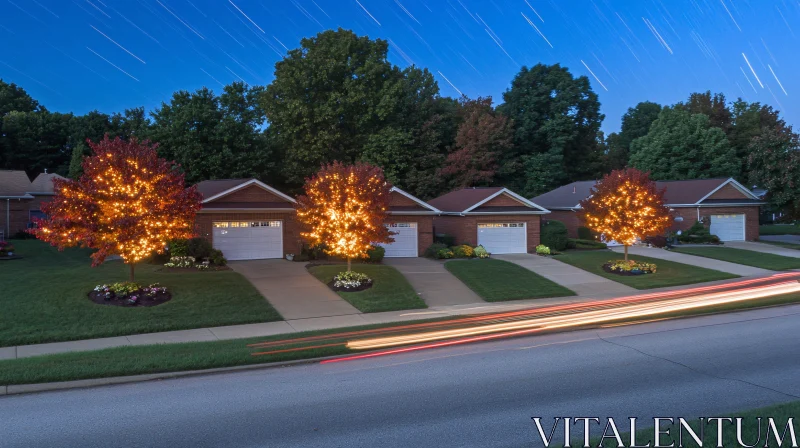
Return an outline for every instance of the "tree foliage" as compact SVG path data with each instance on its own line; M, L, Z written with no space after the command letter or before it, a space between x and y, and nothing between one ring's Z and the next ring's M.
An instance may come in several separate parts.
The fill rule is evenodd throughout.
M752 139L748 149L748 171L750 183L767 189L767 198L773 205L793 219L800 219L800 139L797 134L790 132L783 132L773 129L766 129L763 134Z
M707 116L702 114L692 114L680 108L664 107L646 135L633 141L631 148L630 166L650 172L654 180L679 180L734 176L740 171L735 152L731 147L724 132L720 128L711 127Z
M622 118L621 129L619 133L613 133L608 136L606 142L608 146L608 166L612 169L621 169L627 166L630 153L630 146L633 141L638 138L647 135L652 124L657 118L663 106L656 103L647 101L638 103L635 107L629 108Z
M192 237L195 216L200 207L202 197L195 187L185 188L183 175L176 170L174 164L158 157L155 146L132 138L127 141L117 138L112 140L107 137L98 143L90 143L93 154L83 160L83 173L79 180L54 180L55 195L51 201L42 204L42 211L49 217L38 222L38 227L31 231L39 238L61 249L79 245L97 250L92 254L93 266L100 265L109 255L117 254L131 266L131 282L134 276L133 265L154 253L162 251L168 240Z
M308 228L302 235L313 246L321 246L326 253L348 259L348 272L352 258L367 258L367 252L373 243L386 243L394 242L384 224L388 212L391 186L386 182L382 169L362 162L347 166L339 161L325 166L318 172L306 181L304 188L305 194L297 198L297 220Z
M625 260L628 260L628 247L644 237L658 235L667 230L672 220L669 210L664 204L664 189L659 190L648 174L634 168L629 168L622 170L615 170L605 176L592 187L590 196L580 202L582 218L588 228L610 240L622 243L625 247Z

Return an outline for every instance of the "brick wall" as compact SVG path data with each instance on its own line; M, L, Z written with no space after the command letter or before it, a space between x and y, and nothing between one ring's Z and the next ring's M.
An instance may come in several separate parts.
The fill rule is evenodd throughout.
M290 253L299 254L301 247L300 225L295 221L295 212L215 212L213 213L201 213L197 215L196 222L198 235L207 239L213 242L212 225L213 221L250 221L283 220L283 249L285 254Z
M390 198L390 206L420 206L418 203L401 194L396 192L392 192Z
M456 244L462 244L477 245L477 224L482 223L517 222L526 222L527 240L527 251L531 253L540 242L540 215L500 215L482 216L474 215L472 216L438 216L434 218L434 231L437 233L443 233L454 236Z
M423 256L425 251L433 242L433 215L405 215L390 215L386 221L387 224L403 222L417 222L418 242L418 255Z
M564 223L567 228L569 238L578 238L578 227L584 225L579 217L579 213L567 210L551 210L551 214L544 215L543 220L556 220Z
M0 199L0 225L0 231L7 232L6 238L13 236L20 231L24 231L30 221L30 211L40 211L41 203L46 202L51 199L51 196L35 196L34 199L12 199L8 200L4 199ZM9 219L7 224L7 216Z
M280 197L256 185L251 185L240 190L217 199L218 201L225 202L285 202L290 205L291 203Z
M707 198L708 199L752 199L744 194L731 184L728 184L723 187Z
M524 204L506 194L502 194L481 205L481 207L504 206L519 206Z

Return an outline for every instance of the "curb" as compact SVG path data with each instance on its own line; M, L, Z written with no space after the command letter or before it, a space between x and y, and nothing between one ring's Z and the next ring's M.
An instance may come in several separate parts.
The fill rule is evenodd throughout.
M159 373L124 376L56 382L0 386L0 396L5 396L64 390L87 388L151 381L185 377L210 375L244 371L285 367L306 364L312 364L329 359L340 357L342 355L333 355L333 356L269 363L196 370Z

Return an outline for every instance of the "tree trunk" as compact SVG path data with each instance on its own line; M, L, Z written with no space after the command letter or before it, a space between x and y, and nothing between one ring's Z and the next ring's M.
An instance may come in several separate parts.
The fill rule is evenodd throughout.
M349 256L347 259L347 271L350 272L351 270L351 259Z
M129 279L132 283L134 280L134 275L135 265L136 264L132 263L130 265L130 274Z
M624 245L624 259L627 263L628 259L628 245Z

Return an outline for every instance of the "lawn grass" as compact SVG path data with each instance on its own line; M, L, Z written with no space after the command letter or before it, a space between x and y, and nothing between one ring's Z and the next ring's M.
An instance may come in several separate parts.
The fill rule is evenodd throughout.
M507 261L492 259L476 259L472 260L453 260L445 263L445 268L453 274L486 301L491 302L569 296L576 295L573 291L547 279L523 267Z
M759 235L800 235L800 225L778 224L774 224L770 225L763 225L759 226Z
M174 372L277 362L346 354L353 352L343 345L310 349L305 351L286 352L253 357L251 353L269 349L249 348L248 344L362 330L374 328L386 328L424 322L443 321L463 318L463 316L440 319L433 319L305 332L296 334L232 340L122 347L93 351L56 354L0 361L0 385L30 384L144 374ZM800 294L795 293L761 299L757 301L728 303L696 310L685 310L668 314L663 317L680 317L795 303L800 302ZM299 347L322 344L307 341L302 343L286 343L294 347Z
M672 250L677 252L709 258L771 270L783 270L796 269L800 268L800 258L787 257L778 255L728 247L679 247Z
M0 262L0 347L146 333L281 320L280 316L247 280L234 271L200 272L160 272L161 266L141 263L136 266L136 281L142 284L158 283L169 288L173 295L172 300L159 306L147 308L126 308L93 304L87 297L87 293L99 284L128 280L129 267L120 261L111 261L95 268L90 267L89 249L70 249L60 252L45 243L35 240L14 241L17 253L25 258Z
M602 269L602 265L610 260L623 259L623 255L612 251L568 251L561 255L556 257L556 260L561 261L592 273L640 290L664 287L684 285L735 278L740 276L723 272L650 257L629 255L629 259L657 264L657 272L653 274L647 274L636 276L624 276L606 272Z
M721 416L734 418L742 417L742 427L741 440L746 444L754 444L759 447L765 446L768 439L770 447L778 447L774 434L768 425L768 417L772 417L779 434L783 435L789 418L793 418L796 438L800 440L800 435L797 431L798 425L797 419L800 414L800 400L751 410L724 413L706 417L716 417ZM728 446L740 446L737 442L736 426L734 422L725 421L723 425L722 438L718 445L717 420L707 423L702 434L703 447ZM654 443L654 435L653 420L638 419L639 426L649 423L651 427L641 429L636 431L636 445L641 446L648 446ZM662 431L669 429L670 436L664 435L660 436L660 446L679 446L680 427L677 419L674 425L662 424ZM605 444L600 445L600 437L592 438L591 447L616 447L618 443L612 438L605 439ZM699 446L690 435L688 431L683 429L683 447L691 448ZM682 416L690 425L698 436L701 434L700 429L699 419L686 416ZM791 433L787 431L784 438L782 446L787 447L792 445ZM631 436L627 433L621 436L623 441L628 443ZM581 446L583 441L575 441L574 446ZM761 419L761 429L759 430L759 416Z
M789 243L785 242L777 241L760 240L757 242L761 243L768 244L785 248L789 249L800 250L800 244Z
M354 271L364 273L374 280L373 287L363 291L353 292L337 292L342 298L364 313L426 308L427 306L402 274L393 267L384 265L358 264L353 266ZM331 281L336 274L346 270L346 265L340 264L322 265L310 267L309 272L325 284Z

